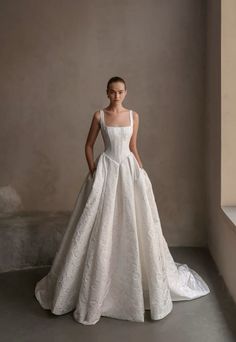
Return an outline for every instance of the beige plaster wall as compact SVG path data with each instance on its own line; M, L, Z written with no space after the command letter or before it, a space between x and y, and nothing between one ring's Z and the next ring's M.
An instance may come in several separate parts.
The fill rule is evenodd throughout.
M222 150L221 167L222 171L221 178L221 205L227 205L236 206L236 129L236 89L235 85L236 75L236 17L236 2L233 0L222 0L222 29L221 36L222 40L221 47L222 56L221 69L221 82L222 94L221 113L222 135Z
M51 211L72 209L73 204L88 169L84 153L84 145L93 112L107 105L105 90L107 80L112 76L118 75L126 79L128 87L128 96L124 105L140 113L140 127L138 145L143 164L152 182L165 235L170 245L202 245L206 244L205 219L205 168L204 164L205 142L205 21L205 1L185 0L177 1L110 1L106 0L84 1L7 1L0 2L1 19L0 24L1 53L0 58L0 92L2 97L0 103L1 126L0 187L12 186L20 197L25 210L37 210ZM100 135L95 148L95 155L104 149Z
M207 139L206 144L207 154L206 152L207 196L207 200L208 208L207 213L208 241L209 249L234 299L236 302L236 275L235 271L236 249L236 230L234 225L224 213L221 207L221 100L223 97L223 93L221 93L221 66L224 60L221 61L221 40L223 48L224 36L221 35L221 27L227 22L228 18L226 14L224 6L228 5L230 1L209 0L207 8L207 80L206 113L206 133ZM221 16L221 2L222 4L222 19Z

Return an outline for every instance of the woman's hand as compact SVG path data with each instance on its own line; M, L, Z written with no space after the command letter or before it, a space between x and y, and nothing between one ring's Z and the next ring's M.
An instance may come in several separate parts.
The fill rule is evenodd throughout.
M91 177L93 177L96 170L96 166L90 171Z

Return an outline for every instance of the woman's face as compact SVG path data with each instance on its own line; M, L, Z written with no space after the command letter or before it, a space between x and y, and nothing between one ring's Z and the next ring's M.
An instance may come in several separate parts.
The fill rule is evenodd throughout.
M108 97L112 103L122 103L127 93L127 90L125 90L125 86L124 83L120 82L114 82L109 85L109 88L107 92Z

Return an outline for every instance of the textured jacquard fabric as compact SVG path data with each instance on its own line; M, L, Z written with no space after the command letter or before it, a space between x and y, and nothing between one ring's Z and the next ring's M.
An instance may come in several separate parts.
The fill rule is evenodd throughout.
M173 260L162 232L161 224L151 182L145 169L141 168L129 147L129 143L133 130L133 112L129 111L131 125L122 127L116 126L106 126L104 119L104 111L100 110L100 126L105 148L95 161L97 167L93 176L88 172L80 189L66 230L49 272L45 277L38 281L35 287L35 295L40 304L44 309L48 309L57 316L73 311L73 317L77 322L87 325L95 324L103 316L140 322L144 322L144 314L146 309L150 310L151 318L155 321L161 319L170 313L173 307L173 301L190 300L209 294L210 289L200 275L185 264L178 263Z

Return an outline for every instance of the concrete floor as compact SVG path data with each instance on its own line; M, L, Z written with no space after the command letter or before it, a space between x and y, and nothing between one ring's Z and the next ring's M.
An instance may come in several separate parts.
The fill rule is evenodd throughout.
M201 274L208 284L211 290L210 295L190 301L174 302L174 307L172 312L162 320L154 321L150 319L150 313L147 309L144 323L127 321L104 317L95 325L86 326L76 322L71 313L59 316L54 315L48 310L42 309L34 296L35 283L47 273L49 268L41 268L10 272L0 274L0 305L1 309L0 322L0 342L48 342L70 342L79 341L88 342L92 341L105 342L138 341L157 342L227 342L236 341L236 308L214 263L207 250L203 248L169 248L176 261L187 264Z

